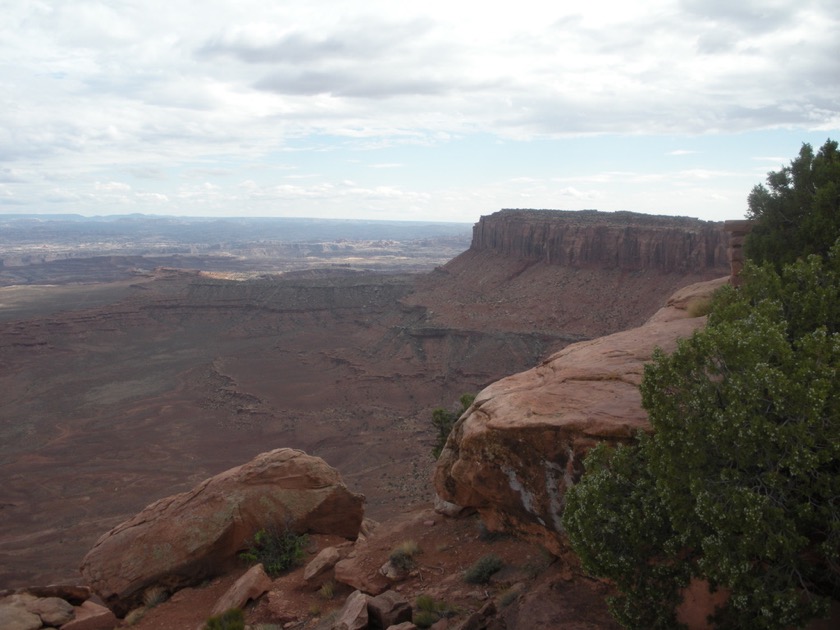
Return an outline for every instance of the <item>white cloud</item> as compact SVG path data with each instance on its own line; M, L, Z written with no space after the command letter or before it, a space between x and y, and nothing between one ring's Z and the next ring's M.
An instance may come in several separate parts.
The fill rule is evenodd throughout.
M658 155L688 156L706 181L718 181L714 151L681 149L683 139L787 129L835 133L840 127L840 18L831 0L694 0L624 3L596 0L577 6L528 0L509 5L433 0L418 4L373 0L290 0L279 4L255 0L207 0L199 6L154 0L107 3L90 0L5 3L0 38L0 180L14 187L12 197L34 205L41 201L77 203L121 192L96 186L124 182L123 202L211 203L219 210L238 201L237 182L251 180L265 196L275 185L286 198L327 199L345 176L325 170L331 154L351 155L360 151L389 153L362 161L380 180L352 171L362 198L384 198L398 190L420 204L430 191L450 195L445 181L420 183L423 174L396 150L421 146L438 152L476 135L536 142L604 135L674 137L679 140ZM567 185L568 192L586 190L585 182L665 184L662 165L640 170L629 155L621 169L606 168L596 162ZM540 169L538 162L488 179L493 184ZM211 190L177 184L197 177L217 187ZM458 166L467 169L484 158L464 155ZM305 179L309 185L285 190L290 178ZM390 181L398 171L414 180ZM60 194L48 182L62 181Z

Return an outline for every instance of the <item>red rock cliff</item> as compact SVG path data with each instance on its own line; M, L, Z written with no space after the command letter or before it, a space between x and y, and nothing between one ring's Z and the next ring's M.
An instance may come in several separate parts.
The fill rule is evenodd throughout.
M507 209L482 217L474 227L471 251L492 251L505 256L569 267L620 269L625 271L656 270L666 273L719 271L723 275L729 271L727 249L729 236L723 229L724 224L683 217L657 216L626 212L535 210L515 210Z

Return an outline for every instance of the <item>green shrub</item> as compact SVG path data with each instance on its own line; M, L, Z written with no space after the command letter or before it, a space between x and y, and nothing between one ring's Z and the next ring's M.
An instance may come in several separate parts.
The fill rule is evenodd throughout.
M493 574L502 569L504 565L503 561L495 554L489 554L484 556L474 563L465 573L464 578L466 582L476 584L484 584L488 583Z
M456 615L456 610L446 602L437 601L431 596L426 594L422 594L417 597L415 604L415 612L412 619L413 623L419 627L424 628L429 627L440 619Z
M466 410L471 406L475 399L475 395L466 393L461 395L459 401L460 405L459 409L453 412L447 410L443 408L437 408L432 411L432 423L437 431L436 440L432 452L434 459L438 459L445 445L449 435L455 423Z
M437 614L431 611L419 610L413 613L412 622L419 628L428 628L438 621L440 618Z
M420 553L420 549L416 542L412 540L408 540L403 542L391 552L389 558L392 565L400 571L408 571L416 566L415 556Z
M245 626L244 616L243 611L237 608L233 608L228 610L221 614L216 616L210 617L205 624L205 630L244 630Z
M586 475L568 492L563 524L586 571L613 581L621 593L610 605L621 624L633 628L674 628L674 608L689 577L700 577L730 594L712 618L718 628L773 630L805 626L809 620L826 613L829 600L840 595L840 567L836 561L840 542L840 354L840 241L823 257L813 255L777 270L773 264L746 265L742 289L724 288L715 298L707 327L681 342L670 356L658 350L645 370L640 392L654 432L629 446L593 449L585 461Z
M288 527L282 530L278 528L264 529L257 532L249 542L247 551L240 553L240 559L250 563L262 563L267 574L272 577L276 577L301 563L305 554L305 548L308 543L308 536L304 534L298 535Z
M824 256L832 246L840 233L840 153L837 142L828 139L815 155L810 144L803 144L798 157L780 171L767 173L767 187L758 184L748 196L748 217L753 220L753 227L745 242L745 255L756 263L770 262L779 272L784 265L811 254Z

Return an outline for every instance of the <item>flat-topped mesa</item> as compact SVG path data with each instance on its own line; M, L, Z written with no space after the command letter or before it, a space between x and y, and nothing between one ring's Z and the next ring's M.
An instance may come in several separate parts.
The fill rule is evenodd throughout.
M618 212L505 209L481 218L474 227L471 251L493 251L503 256L577 268L616 268L628 271L653 270L665 273L718 271L723 275L729 271L728 246L729 235L723 228L723 223L683 217L658 216L629 212Z

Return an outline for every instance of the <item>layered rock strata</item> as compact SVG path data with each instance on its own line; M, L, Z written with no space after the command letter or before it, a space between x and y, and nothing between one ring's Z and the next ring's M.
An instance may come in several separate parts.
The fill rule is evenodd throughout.
M475 401L455 425L435 468L435 488L441 500L478 510L489 529L512 532L538 542L559 556L564 549L562 521L565 491L580 478L584 454L598 442L627 443L638 431L650 428L639 391L645 363L649 361L655 348L672 351L678 339L689 336L705 323L705 317L693 317L697 309L728 277L690 286L674 295L666 306L641 327L568 346L533 369L502 379L480 392Z
M515 210L507 209L482 217L474 227L471 250L478 251L490 250L508 257L576 268L620 269L625 271L656 270L664 273L718 271L724 274L728 269L728 236L721 223L682 217L655 216L628 212L533 210Z

